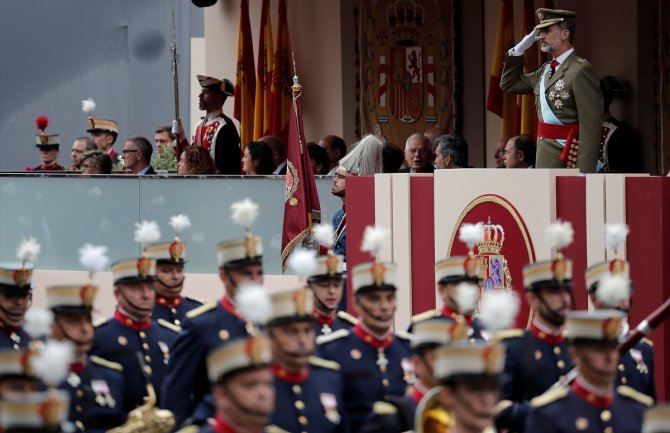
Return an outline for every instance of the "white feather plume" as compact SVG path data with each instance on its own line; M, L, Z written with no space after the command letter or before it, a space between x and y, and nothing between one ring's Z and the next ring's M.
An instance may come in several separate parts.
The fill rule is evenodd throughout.
M100 272L108 268L110 260L107 255L108 248L105 246L96 246L87 243L79 249L79 260L82 267L90 273Z
M478 243L484 240L484 222L479 222L475 224L465 223L461 224L459 231L459 240L467 245L471 249Z
M597 300L609 308L617 308L624 302L630 299L631 293L631 287L630 280L625 276L618 274L606 274L599 280L597 289L595 292Z
M320 245L324 245L328 248L332 248L335 243L335 239L334 228L332 224L328 223L320 223L322 224L315 225L312 230L314 237Z
M378 256L384 246L385 246L389 239L390 234L389 230L383 227L373 226L366 226L363 237L361 248L362 251L367 252L376 257Z
M82 103L82 111L89 116L91 116L93 112L96 108L96 104L92 97L88 97L90 98L81 101Z
M25 315L23 328L33 340L42 338L47 336L51 333L51 328L54 318L53 312L49 310L37 308L30 308Z
M613 251L617 252L619 248L626 240L629 230L628 225L621 223L617 224L605 224L605 243L608 248Z
M16 256L22 263L30 262L32 263L36 262L37 258L41 251L41 246L33 236L27 238L23 238L19 245L17 249Z
M272 312L272 303L266 288L260 285L254 284L245 284L237 288L235 299L235 303L238 311L247 319L256 324L263 325L269 320Z
M134 233L134 240L144 246L154 243L159 241L161 236L160 230L158 224L154 221L149 221L145 220L140 223L135 223L136 229Z
M250 200L251 199L247 198L236 202L231 205L231 218L234 223L249 229L258 216L258 205Z
M499 291L486 292L483 296L481 313L478 317L486 328L492 333L502 329L506 329L513 326L520 307L520 299L516 292L499 290Z
M287 265L295 275L303 279L306 279L315 272L317 264L316 257L316 251L309 249L298 247L293 250L287 259Z
M184 230L189 229L191 226L190 218L187 215L181 214L177 215L171 217L169 223L178 235Z
M550 224L546 231L546 234L551 248L560 250L570 245L573 241L574 235L574 231L571 223L568 221L557 220L555 223Z
M44 346L37 355L30 360L32 369L39 378L48 386L55 387L61 384L66 378L69 373L69 367L74 359L74 345L69 341L50 341L46 342Z
M480 288L476 285L468 282L461 282L456 286L455 295L455 300L458 306L458 309L461 314L467 315L473 312L479 298L479 292Z

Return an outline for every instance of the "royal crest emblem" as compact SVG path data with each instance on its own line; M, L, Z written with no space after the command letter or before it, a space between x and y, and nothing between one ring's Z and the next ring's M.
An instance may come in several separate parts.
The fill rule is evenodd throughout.
M299 176L298 171L291 161L287 161L287 165L285 189L285 202L292 206L296 206L298 203L298 199L294 195L298 188L300 180Z
M152 263L151 259L144 257L141 258L137 260L137 267L138 273L142 278L146 278L148 277L151 270Z
M22 270L18 270L14 271L13 275L13 279L16 285L20 287L22 287L28 284L32 275L32 270L26 269L20 269Z
M169 249L169 253L173 260L177 262L182 261L185 248L183 243L179 240L175 240L175 241L171 243L168 249Z
M495 290L511 290L512 286L512 280L508 264L506 259L502 252L505 236L504 228L500 225L492 224L490 218L484 228L484 240L477 245L477 257L481 265L483 285L482 289L487 292Z
M264 348L263 340L257 337L250 337L246 343L246 352L252 364L257 365L262 364L264 361L265 346Z
M88 284L81 286L79 295L83 306L90 307L92 306L97 290L97 287L93 285Z
M391 92L390 96L391 112L395 118L404 123L414 123L421 115L424 103L423 86L422 48L420 46L400 47L396 46L391 48Z

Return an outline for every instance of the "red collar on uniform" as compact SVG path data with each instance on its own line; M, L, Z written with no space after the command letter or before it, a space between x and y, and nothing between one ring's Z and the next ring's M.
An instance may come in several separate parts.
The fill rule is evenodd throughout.
M610 391L607 396L600 395L593 392L587 389L584 384L580 383L580 378L577 378L572 384L572 391L579 397L591 405L595 407L602 408L607 408L612 404L613 400L613 395Z
M111 148L108 152L108 156L109 154L110 158L114 159L117 155L117 154L113 148Z
M273 363L271 366L271 370L274 376L285 381L293 383L300 383L304 381L308 377L309 373L309 368L306 368L299 372L291 372L282 367L277 364Z
M20 329L20 327L13 327L6 324L0 320L0 329L5 330L9 332L18 332Z
M536 338L549 344L556 345L561 344L564 340L564 336L562 331L557 334L552 334L545 331L539 328L537 324L533 321L530 327L531 331Z
M142 322L139 322L125 314L121 310L117 308L115 314L114 318L123 325L127 327L136 331L146 331L151 325L151 320L150 318Z
M393 340L393 333L389 332L389 333L385 338L381 339L371 334L363 328L360 323L354 326L353 330L354 334L367 344L377 349L386 348L390 346Z
M85 357L84 360L71 363L69 367L69 371L72 372L77 373L81 373L86 367Z
M315 309L314 309L312 313L312 316L317 319L318 323L322 325L332 325L334 322L336 317L336 313L334 311L332 314L326 315L322 314L322 313Z
M233 428L230 424L219 415L216 415L214 419L214 423L211 425L213 430L217 433L238 433L238 431ZM261 432L256 432L259 433Z
M416 384L414 385L413 385L410 391L410 396L415 402L419 403L422 398L423 398L425 394L425 390L417 384Z
M442 309L441 311L442 315L452 320L456 321L458 317L463 317L465 321L469 326L473 323L474 319L473 315L464 315L450 308L449 306L445 305Z
M56 161L49 164L45 164L43 163L39 165L36 169L47 171L63 170L63 167Z
M183 301L183 299L181 296L171 299L166 298L162 296L157 295L156 298L156 302L162 306L164 306L170 308L175 308L181 305Z
M236 307L226 294L221 300L220 302L223 308L231 314L238 318L242 320L247 320L237 311Z

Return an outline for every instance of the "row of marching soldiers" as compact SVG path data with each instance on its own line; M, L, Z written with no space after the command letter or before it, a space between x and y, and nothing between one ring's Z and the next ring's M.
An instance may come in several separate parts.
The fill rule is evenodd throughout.
M630 305L631 290L627 263L619 258L591 266L585 274L594 311L572 311L572 262L560 252L573 240L570 223L555 222L547 231L556 257L524 266L525 297L535 315L528 330L510 330L521 302L512 292L488 293L480 300L479 264L471 249L484 238L482 224L461 226L460 237L470 248L469 255L452 257L436 262L436 284L444 308L415 315L408 333L393 330L396 305L395 264L376 260L355 266L350 272L358 319L337 310L343 293L343 259L330 251L334 243L333 226L316 226L313 237L329 251L320 257L298 247L288 263L301 282L293 289L269 291L262 286L262 241L250 231L259 209L248 199L232 205L232 221L246 228L244 237L218 244L219 275L225 290L220 302L203 304L182 295L186 245L180 238L191 222L182 214L169 221L177 234L173 241L163 244L157 223L138 223L135 238L145 252L141 257L117 262L111 266L117 304L114 316L93 327L91 314L97 289L91 282L47 287L47 310L29 309L32 294L31 275L40 247L33 238L21 243L18 252L19 263L0 263L0 431L7 432L257 432L325 433L332 432L481 432L485 431L536 432L667 432L670 425L670 405L655 405L652 343L642 340L620 355L619 343L629 335L625 315ZM80 250L80 263L92 275L109 267L105 248L87 245ZM366 230L362 248L377 258L389 232L372 226ZM615 249L626 239L626 226L607 226L608 245Z

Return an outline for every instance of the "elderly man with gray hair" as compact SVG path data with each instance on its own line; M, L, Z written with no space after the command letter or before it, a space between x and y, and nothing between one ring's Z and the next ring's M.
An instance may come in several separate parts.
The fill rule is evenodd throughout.
M409 166L398 171L401 173L431 173L435 170L432 164L433 148L430 139L425 135L421 133L414 133L407 138L405 149L405 160Z
M468 167L468 145L465 139L457 133L450 133L437 138L436 141L437 145L436 150L435 167L438 169L444 169L463 168Z

